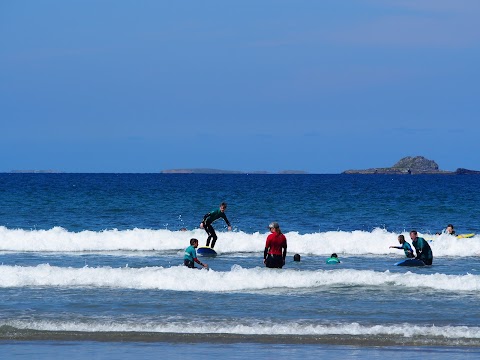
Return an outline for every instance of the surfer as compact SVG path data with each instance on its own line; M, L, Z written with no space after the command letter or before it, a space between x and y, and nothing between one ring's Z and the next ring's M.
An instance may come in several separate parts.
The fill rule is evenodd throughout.
M285 236L281 231L278 222L273 222L268 226L271 233L267 236L264 252L264 264L269 268L282 268L285 263L285 261L287 250L287 240Z
M446 228L441 232L437 232L436 235L442 235L440 234L445 233L454 236L456 235L454 228L455 227L451 224L448 224Z
M410 232L410 237L412 241L412 245L413 245L416 251L416 259L422 260L426 265L432 265L433 259L433 254L431 249L428 243L424 238L420 237L418 237L417 231L413 230L411 231Z
M206 247L210 246L210 241L212 241L211 248L213 249L215 245L217 238L218 238L212 225L213 222L220 218L223 218L227 225L229 230L231 230L231 225L226 216L225 212L227 205L224 201L220 205L219 209L214 210L204 215L202 222L200 224L200 228L204 228L207 233L208 237L207 236Z
M188 267L189 268L195 268L194 262L195 262L205 268L208 268L208 265L198 260L196 253L196 249L198 246L198 240L194 238L193 237L190 241L190 246L186 248L184 255L184 265Z
M455 236L455 232L454 228L452 224L448 224L445 231L447 234Z
M403 249L406 257L409 258L413 258L414 256L413 250L411 246L408 242L405 241L405 239L404 235L399 235L398 237L398 241L400 244L400 246L390 246L389 248Z

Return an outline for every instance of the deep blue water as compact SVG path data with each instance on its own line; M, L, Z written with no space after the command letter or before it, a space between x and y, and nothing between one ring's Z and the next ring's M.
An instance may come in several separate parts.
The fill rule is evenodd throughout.
M167 174L0 174L0 214L1 224L9 228L36 229L49 229L57 225L71 231L140 228L177 230L182 227L195 228L205 213L218 206L221 201L228 201L227 215L236 229L249 233L263 230L272 219L277 219L283 223L285 229L302 233L342 230L346 231L361 230L369 231L378 227L397 232L412 228L425 232L441 230L448 223L460 224L462 232L479 232L480 176L455 176L317 175L239 175Z

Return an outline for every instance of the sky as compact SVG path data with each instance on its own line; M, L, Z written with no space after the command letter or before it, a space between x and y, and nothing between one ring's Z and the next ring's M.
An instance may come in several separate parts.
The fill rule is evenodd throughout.
M469 169L480 171L480 0L140 0L136 1L116 0L0 0L0 173L15 170L52 170L70 172L156 173L162 170L184 168L206 168L246 171L268 171L299 170L311 173L334 174L345 170L392 166L404 156L422 156L436 161L442 170Z

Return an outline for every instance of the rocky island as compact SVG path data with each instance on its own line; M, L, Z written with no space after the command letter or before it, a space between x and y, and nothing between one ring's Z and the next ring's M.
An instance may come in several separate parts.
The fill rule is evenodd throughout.
M404 157L391 167L362 169L360 170L347 170L342 172L342 174L373 174L396 175L415 175L419 174L444 175L467 175L476 174L480 175L480 171L459 168L455 171L451 171L441 170L438 165L434 160L430 160L422 156L409 157ZM285 170L274 173L266 171L253 171L249 172L241 171L204 168L181 168L177 169L160 170L160 173L165 174L309 174L308 172L299 170Z
M347 170L342 173L345 174L369 174L404 175L427 174L456 175L480 174L480 171L471 170L459 168L455 171L449 171L441 170L435 161L427 159L422 156L417 156L413 157L404 157L394 165L392 167L382 168L372 168L361 170Z

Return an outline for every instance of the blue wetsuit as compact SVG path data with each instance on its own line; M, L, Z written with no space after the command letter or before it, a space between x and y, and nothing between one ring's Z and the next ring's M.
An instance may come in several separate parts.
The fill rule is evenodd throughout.
M401 246L394 246L394 248L401 249L403 249L406 257L408 258L412 258L414 257L413 250L411 246L408 242L405 241Z
M197 258L195 247L192 245L190 245L190 246L186 248L184 255L184 265L190 268L194 268L194 261L198 259Z
M325 263L330 264L336 264L340 263L340 260L336 257L331 257L325 261L327 262Z

